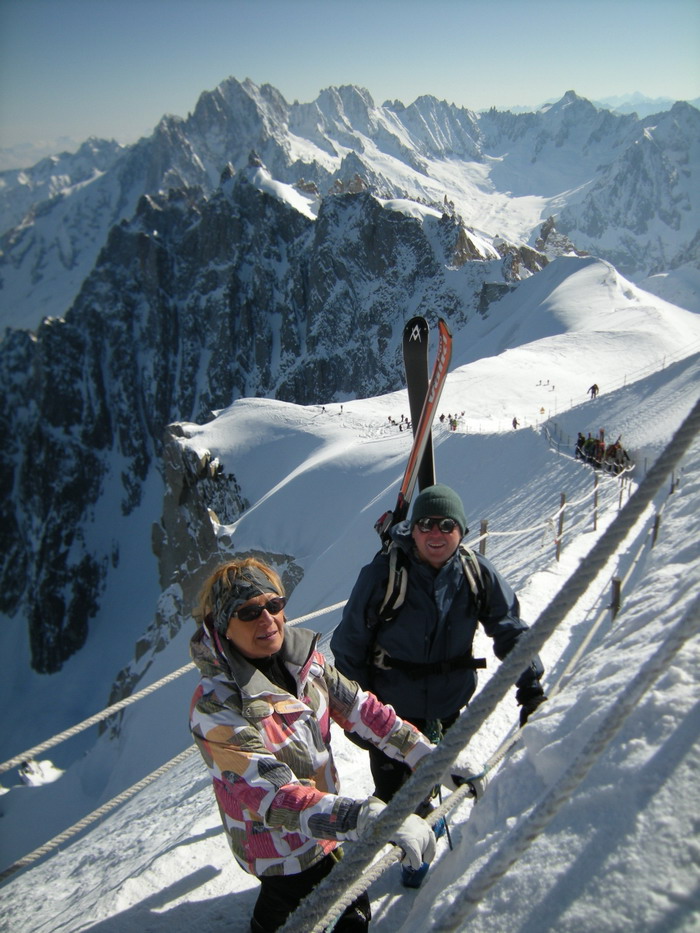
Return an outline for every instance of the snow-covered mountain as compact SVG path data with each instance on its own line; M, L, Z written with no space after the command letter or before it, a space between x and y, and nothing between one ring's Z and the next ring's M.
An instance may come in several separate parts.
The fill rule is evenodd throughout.
M439 208L448 201L466 225L492 241L500 237L516 245L533 245L542 223L551 215L564 214L564 227L578 235L577 247L613 261L631 278L671 269L695 257L698 177L697 143L700 112L686 103L646 120L598 109L569 91L558 103L529 114L475 113L425 95L407 106L398 101L377 105L366 90L350 86L326 89L314 102L288 104L276 89L230 78L213 91L202 93L194 112L185 118L165 116L151 136L123 149L101 143L114 160L105 170L103 152L97 153L91 180L58 166L49 186L36 183L47 167L1 173L2 255L0 259L0 321L11 326L35 328L45 315L62 316L74 299L114 225L131 218L140 197L186 186L199 186L206 196L215 190L228 163L241 170L254 149L278 182L315 186L322 195L352 185L356 178L381 197L407 197ZM38 195L20 221L17 214L33 190ZM627 193L637 189L644 193L636 210ZM653 145L654 158L637 154Z
M403 322L416 313L446 318L455 336L454 367L444 397L445 411L459 415L459 429L437 434L440 475L468 497L474 512L505 528L540 521L549 492L567 477L582 494L589 474L551 453L539 428L555 415L568 431L622 433L638 464L650 463L697 393L700 334L697 257L697 110L681 104L651 120L614 116L570 94L535 114L472 113L429 98L377 106L361 88L330 88L313 103L288 105L273 88L230 80L202 98L188 119L165 117L152 136L129 148L90 140L80 152L2 178L3 211L28 212L4 237L0 267L5 335L0 347L2 415L0 534L1 698L10 710L21 696L22 715L8 717L0 741L0 759L16 754L184 663L189 606L205 568L231 548L260 549L276 560L295 590L300 612L342 599L374 546L373 520L392 500L408 441L392 424L405 406L398 349ZM64 776L30 798L18 787L1 801L3 861L11 861L185 747L185 686L178 683L155 698L149 712L128 711L97 737L85 732L54 753ZM498 545L495 552L520 590L534 571L551 574L551 553ZM641 289L605 259L581 256L588 237L647 273ZM602 387L596 406L581 406L593 381ZM512 417L536 431L512 432Z
M480 519L489 519L488 554L518 589L525 618L531 623L567 583L699 397L699 317L649 298L600 261L573 258L554 261L456 334L455 361L440 408L458 415L457 431L436 424L437 475L461 491L475 540ZM306 407L270 399L240 399L206 423L173 426L166 449L168 487L156 535L162 580L157 623L142 634L122 683L145 687L187 661L190 592L213 552L257 550L276 562L292 585L291 618L340 602L378 545L372 522L394 499L409 439L394 423L407 408L404 391L367 398ZM635 675L677 626L700 586L699 443L697 439L628 538L543 651L551 697L524 734L524 743L497 771L482 801L456 810L451 818L454 851L441 842L438 860L420 892L405 892L391 870L371 887L377 933L418 933L437 924L478 870L512 849L512 837L543 795L556 789L570 763L580 757ZM456 929L564 929L584 933L698 929L693 825L697 819L698 638L696 634L632 709L621 731L530 849L486 897L473 921ZM4 921L12 931L177 930L193 925L244 932L256 893L255 883L234 865L220 832L214 799L202 763L194 756L49 858L12 877L0 891ZM187 706L194 679L190 673L131 707L99 737L84 733L47 753L64 775L41 787L15 786L1 798L3 865L32 850L187 747ZM2 697L6 709L20 710L6 721L7 757L104 706L107 685L153 600L148 560L149 512L146 503L125 519L103 505L94 518L106 537L128 530L133 549L129 567L117 566L98 625L83 650L49 678L26 669L27 639L9 624L2 627ZM594 470L572 457L575 435L600 430L621 439L637 463L632 488L599 473L597 527L593 522ZM517 710L510 694L474 738L471 750L483 761L512 725ZM365 756L338 733L335 739L345 788L360 795L371 790ZM560 562L556 560L554 520L564 491L569 502ZM622 610L613 623L607 612L612 576L625 576ZM567 672L574 653L601 612L604 624L580 661ZM339 616L337 610L308 623L328 637ZM661 516L655 546L648 544L655 515ZM591 402L585 391L595 379L602 393ZM499 667L490 661L484 687Z
M96 516L107 506L126 517L139 508L158 479L163 431L173 421L202 419L241 396L268 396L305 404L378 394L401 385L394 336L405 317L419 311L447 317L456 331L488 308L489 302L547 263L543 253L502 246L502 254L463 227L453 215L407 201L381 201L365 191L323 199L277 182L257 160L241 172L228 176L209 199L188 188L141 199L134 219L113 228L106 248L65 318L47 318L35 333L9 329L0 348L0 382L5 403L2 418L9 441L0 454L8 495L4 500L0 608L29 621L32 666L52 673L82 645L103 600L102 589L130 546L116 531L108 537Z
M576 234L619 245L608 212L635 226L627 249L692 259L698 237L691 238L697 142L686 142L700 113L680 103L654 127L598 110L572 93L536 114L472 113L425 96L407 107L396 101L377 108L366 91L354 87L330 88L313 103L288 105L273 88L231 79L202 97L188 119L164 118L153 136L128 149L92 141L77 154L6 180L5 201L34 189L49 194L4 236L3 301L12 322L28 323L26 298L38 323L48 304L56 311L33 331L9 328L0 347L0 381L6 442L0 454L3 483L0 609L29 625L31 665L40 672L54 672L82 646L98 619L116 569L127 559L128 541L118 529L150 496L159 499L162 433L172 421L200 420L239 397L263 396L307 404L375 395L401 385L395 335L408 315L445 316L456 333L487 314L494 302L540 271L556 255L576 255L576 247L547 214L556 203ZM698 282L691 271L681 298L677 278L692 268L689 263L653 291L695 310ZM671 329L673 354L693 340L690 331ZM119 514L109 537L97 517L107 509ZM629 152L640 154L646 188L630 169ZM647 220L655 230L653 251L646 250ZM630 291L632 306L648 301ZM616 190L605 197L604 175ZM661 236L665 224L677 239ZM675 206L658 207L667 195Z
M658 114L666 110L670 110L676 101L672 98L664 97L651 98L638 92L630 94L609 96L595 101L596 106L610 109L618 113L625 114L635 113L641 118L654 114ZM696 108L700 107L700 97L685 101Z

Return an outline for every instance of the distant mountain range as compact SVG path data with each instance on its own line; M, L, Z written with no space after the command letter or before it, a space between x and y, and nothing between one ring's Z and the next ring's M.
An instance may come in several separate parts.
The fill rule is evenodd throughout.
M693 260L697 253L699 110L684 102L644 119L602 110L571 92L535 113L517 114L492 110L480 114L423 96L408 107L397 101L378 106L363 88L329 88L310 104L288 104L275 88L229 79L213 91L202 94L193 113L186 118L165 116L152 135L129 147L91 139L75 153L44 159L29 169L0 173L0 204L0 322L4 325L35 328L45 315L62 316L75 299L114 226L133 217L139 198L176 188L197 187L205 199L215 191L227 164L240 171L254 149L275 179L290 184L315 185L319 199L356 179L371 192L382 199L404 197L440 208L447 202L465 226L490 240L535 246L542 223L553 215L559 232L567 234L578 248L606 258L635 280Z
M0 172L15 169L26 169L33 166L42 159L76 152L85 141L64 136L50 141L18 144L10 147L0 148ZM626 95L617 95L593 101L596 106L602 109L609 109L619 113L629 113L636 112L639 118L671 109L677 99L665 97L652 98L636 92ZM514 105L500 108L515 113L535 112L544 105ZM685 100L696 107L700 107L700 98ZM558 98L550 98L544 103L551 104Z
M677 101L673 98L663 97L651 98L637 92L624 95L615 95L599 99L593 100L594 105L600 109L606 109L619 114L627 114L634 113L641 118L669 110ZM506 108L514 113L523 113L537 111L549 104L556 102L557 98L551 98L536 107L519 105ZM700 98L684 100L696 108L700 108Z

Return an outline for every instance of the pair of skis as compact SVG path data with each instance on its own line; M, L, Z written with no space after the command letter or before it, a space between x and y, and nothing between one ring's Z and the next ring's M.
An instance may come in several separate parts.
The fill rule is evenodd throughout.
M432 373L428 379L429 363L429 328L426 320L419 316L408 321L403 331L403 358L408 391L410 414L414 438L394 510L384 514L375 525L383 544L388 542L391 527L406 518L416 485L421 490L435 483L435 471L432 438L432 426L448 371L452 352L452 336L444 320L438 320L438 346Z

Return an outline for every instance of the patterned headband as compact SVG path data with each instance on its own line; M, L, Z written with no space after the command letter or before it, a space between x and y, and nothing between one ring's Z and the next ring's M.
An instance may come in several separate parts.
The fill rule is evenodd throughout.
M211 596L212 612L216 629L221 635L225 635L230 619L240 606L256 596L272 592L282 595L271 579L255 566L239 568L232 580L229 573L223 574L212 586Z

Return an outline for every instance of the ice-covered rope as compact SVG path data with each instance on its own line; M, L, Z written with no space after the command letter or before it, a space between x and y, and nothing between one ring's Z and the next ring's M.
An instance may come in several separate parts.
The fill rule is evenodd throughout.
M188 664L155 682L151 685L110 706L68 729L0 764L0 774L20 764L24 761L33 759L53 747L113 715L128 706L140 700L195 668L194 663L190 662ZM346 600L286 622L289 626L293 626L344 607Z
M161 687L178 678L183 674L192 669L194 666L191 662L140 691L110 706L96 714L38 745L33 747L1 764L0 765L0 773L4 772L26 760L32 759L58 744L109 717L133 703L154 692Z
M569 801L572 793L583 780L595 762L618 732L654 681L666 670L675 656L689 638L698 632L700 620L700 596L698 596L671 633L635 676L616 700L600 725L562 776L549 790L535 807L501 843L497 851L458 894L455 900L431 928L437 933L461 930L466 919L494 886L524 853L565 803Z
M192 745L165 764L141 780L64 831L30 853L22 857L0 873L0 883L4 881L20 870L27 867L35 861L54 850L91 824L107 814L142 790L173 767L179 764L196 751L196 746Z
M433 753L422 760L411 777L400 789L382 813L374 820L361 840L352 846L337 866L300 905L281 930L285 933L308 933L315 923L323 921L344 889L356 881L372 860L376 851L385 844L405 818L414 811L430 787L439 782L448 768L506 694L519 675L582 596L619 547L683 455L700 428L700 404L699 400L633 494L578 567L531 627L519 640L489 681L446 734Z
M337 919L345 909L401 857L401 850L393 845L389 852L370 866L356 882L348 886L336 901L334 907L333 920ZM484 778L491 772L517 747L521 744L522 730L514 726L483 765L479 772L474 773L473 778ZM452 793L425 818L432 827L440 819L447 816L470 795L470 789L467 783ZM597 630L603 617L602 612L600 618L573 657L558 677L557 681L547 685L547 693L550 699L557 694ZM308 933L321 933L326 924L325 920L316 924ZM644 537L640 552L646 549L649 530Z

